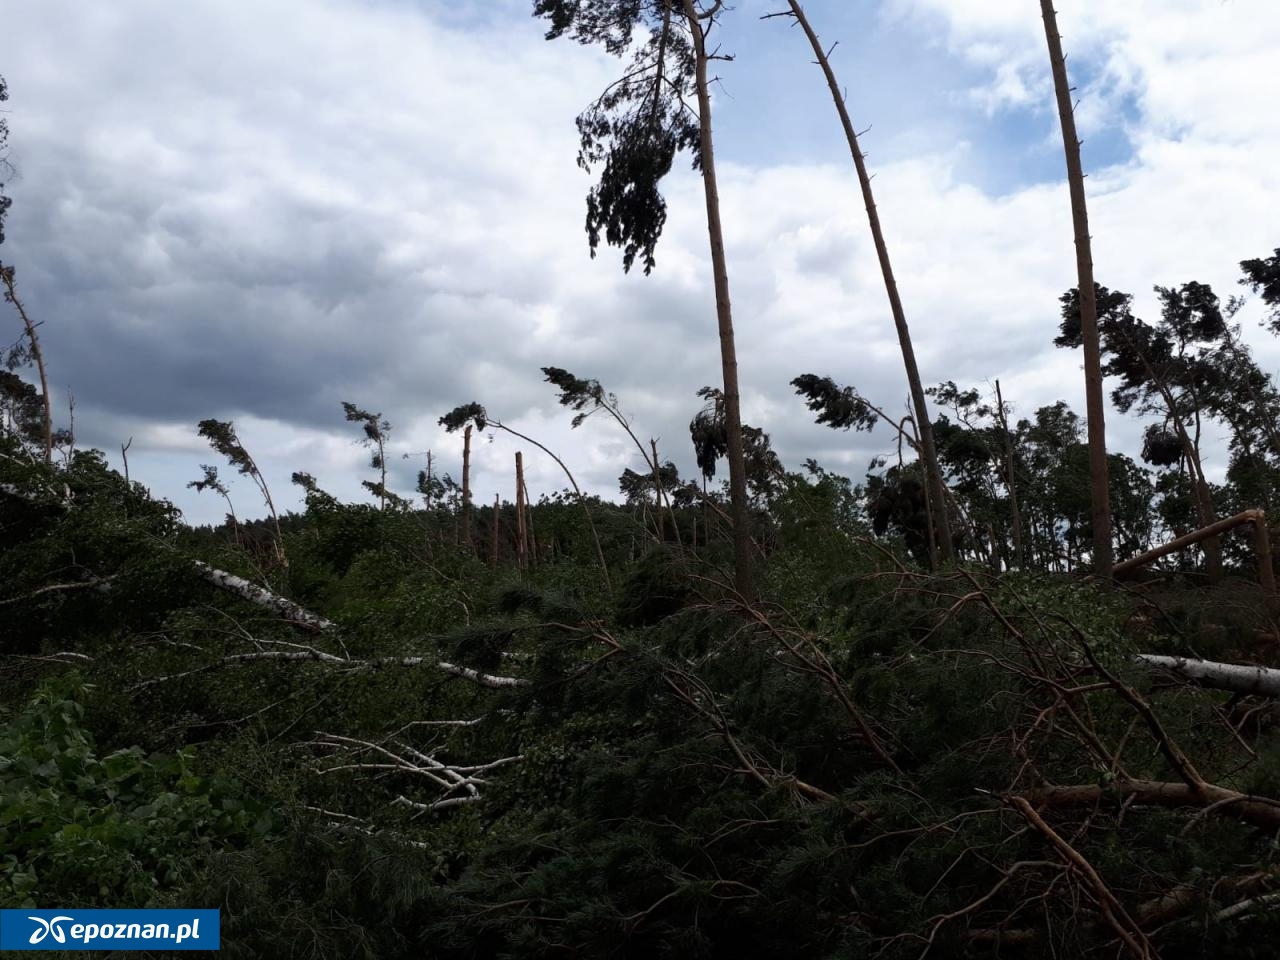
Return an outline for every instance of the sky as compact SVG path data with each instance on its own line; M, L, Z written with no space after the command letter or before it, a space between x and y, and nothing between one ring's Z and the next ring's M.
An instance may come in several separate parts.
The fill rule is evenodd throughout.
M126 442L131 477L180 507L189 523L221 522L225 505L186 486L206 463L219 466L241 517L263 514L258 494L195 433L200 419L232 420L283 509L302 509L295 470L346 500L369 501L359 481L375 477L342 401L382 414L391 422L390 487L409 496L430 449L436 469L460 479L461 439L436 425L442 413L471 401L560 454L585 490L616 499L618 474L643 462L617 425L595 416L576 430L539 368L561 366L615 392L636 433L692 478L696 473L688 431L702 385L719 385L720 362L701 181L682 156L664 185L670 213L652 276L624 272L616 249L590 259L583 226L590 176L577 168L575 118L627 64L567 39L548 42L528 0L168 0L0 0L0 73L8 82L12 206L0 259L16 268L21 296L40 329L63 425L71 390L78 445L102 449L117 468ZM1069 201L1042 24L1032 0L808 0L804 9L828 47L862 142L924 380L1001 390L1019 418L1059 399L1084 412L1080 354L1055 348L1059 295L1076 284ZM778 0L736 0L720 16L713 121L745 421L765 429L789 469L809 459L858 479L873 456L895 450L888 429L861 436L818 427L788 382L802 372L829 376L895 413L907 408L901 358L849 154L822 76L800 31L762 15L781 8ZM1134 294L1137 314L1156 320L1154 286L1206 281L1223 297L1240 293L1238 262L1280 248L1280 4L1267 0L1059 0L1058 17L1077 98L1098 282ZM472 484L477 503L514 498L514 453L522 448L532 495L567 485L551 458L502 434L475 443ZM1280 374L1280 342L1258 328L1262 307L1251 301L1238 317L1264 369ZM1108 446L1136 454L1143 424L1110 412ZM1222 476L1222 438L1211 433L1207 469ZM15 317L0 322L0 347L21 332Z

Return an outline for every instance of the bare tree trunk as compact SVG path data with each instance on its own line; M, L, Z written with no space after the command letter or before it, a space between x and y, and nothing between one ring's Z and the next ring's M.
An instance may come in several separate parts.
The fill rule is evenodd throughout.
M1213 503L1212 493L1204 474L1198 447L1176 415L1173 419L1183 449L1183 453L1188 465L1189 475L1201 527L1207 527L1217 522L1216 508ZM1205 556L1205 572L1212 582L1217 582L1223 577L1223 553L1220 538L1213 536L1200 543Z
M386 470L385 451L384 442L381 429L379 428L377 440L378 458L378 463L380 470L380 485L379 490L380 506L380 510L385 511L387 503ZM428 453L428 466L430 470L430 453Z
M489 564L491 568L496 568L498 560L499 528L500 498L496 493L491 526L490 551Z
M1126 341L1139 357L1148 378L1158 391L1165 406L1168 420L1173 426L1181 446L1199 522L1201 529L1217 523L1216 509L1212 499L1212 493L1204 474L1197 441L1185 427L1178 402L1164 376L1158 373L1145 353L1130 339L1126 337ZM1205 557L1205 571L1211 581L1216 582L1221 579L1223 572L1223 559L1221 543L1217 536L1203 540L1202 547Z
M658 453L655 439L651 438L650 444L655 472L655 485L657 489L658 507L660 512L664 504L671 517L671 523L675 540L678 546L683 548L683 544L678 521L674 506L661 485L660 474L657 467L658 461ZM659 542L663 539L661 514L659 516Z
M23 323L32 358L36 364L41 384L42 397L44 412L44 458L46 463L52 463L53 437L51 399L43 355L36 329L36 324L31 321L23 305L17 295L15 287L15 271L12 266L0 267L0 280L5 286L5 299L13 304Z
M530 566L537 566L539 551L533 524L532 506L527 487L522 475L523 498L526 518L526 527L529 543Z
M471 523L472 505L470 483L470 461L472 424L467 424L464 431L464 443L462 477L462 540L467 546L471 546Z
M1280 612L1280 594L1278 594L1268 525L1265 512L1259 510L1254 525L1253 545L1259 570L1259 580L1266 604L1273 614Z
M1023 544L1023 525L1017 497L1014 450L1003 403L1000 383L996 379L995 386L997 398L997 414L1004 441L1006 459L1007 487L1010 499L1014 552L1019 568L1023 567L1026 563Z
M431 545L432 526L436 526L437 535L443 544L443 532L432 515L432 503L431 494L433 474L433 453L429 449L426 453L427 466L424 499L426 510L424 517L425 537L425 549L429 562L434 555Z
M1101 364L1101 353L1097 319L1092 257L1083 173L1068 75L1052 0L1040 0L1063 138L1072 209L1085 373L1086 410L1090 474L1094 573L1103 577L1110 576L1113 560Z
M700 129L700 149L709 241L713 270L722 364L725 421L727 440L734 555L735 589L745 599L750 600L753 596L751 543L749 529L736 352L714 156L705 35L693 0L683 0L684 10L692 36L696 60L696 83ZM708 20L719 6L718 2L706 15Z
M524 508L524 485L522 455L518 450L515 454L516 488L515 504L516 516L516 542L517 568L522 572L526 565L527 541Z
M651 439L653 454L652 464L653 468L653 477L655 493L655 524L658 543L662 543L664 539L663 501L663 493L656 447L656 443Z
M577 500L582 509L592 536L606 592L612 593L611 581L599 536L586 499L572 474L561 458L540 442L496 420L490 420L489 424L533 445L544 452L558 464L573 488Z
M908 327L876 207L867 168L842 94L827 55L797 0L789 0L790 12L807 37L826 79L848 143L859 181L870 227L900 344L920 441L920 451L926 476L926 495L936 534L936 548L931 539L930 548L931 566L952 561L954 554L947 505L931 421Z
M1254 509L1244 511L1229 518L1219 520L1115 565L1114 573L1117 577L1162 557L1194 545L1217 539L1221 533L1246 523L1255 523L1255 549L1265 549L1269 559L1270 552L1269 537L1262 537L1256 533L1257 526L1266 529L1266 517L1263 511ZM1274 574L1269 584L1261 579L1266 575L1262 570L1262 558L1259 556L1260 581L1265 589L1274 589ZM1266 572L1272 572L1269 563Z

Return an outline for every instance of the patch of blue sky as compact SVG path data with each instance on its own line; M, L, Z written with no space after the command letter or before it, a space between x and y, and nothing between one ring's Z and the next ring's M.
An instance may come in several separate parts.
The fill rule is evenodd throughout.
M972 63L946 45L929 21L882 17L858 4L813 2L805 6L826 47L838 42L832 60L871 168L927 155L949 157L954 178L997 197L1034 185L1063 179L1064 171L1059 129L1052 101L1001 105L990 111L979 93L994 80L991 66ZM786 7L744 0L722 18L713 36L713 49L734 59L713 64L717 156L720 162L756 167L797 164L848 164L848 149L825 82L802 32L784 18L760 20L759 12ZM1087 95L1108 96L1102 126L1084 130L1084 164L1090 172L1130 161L1135 151L1129 132L1140 117L1134 96L1108 95L1102 63L1072 57L1072 82ZM426 3L420 8L449 28L470 31L498 27L540 37L547 24L529 16L533 5L526 0L497 0L482 8ZM566 63L579 55L571 41L563 40ZM372 0L413 7L424 0ZM583 88L583 108L601 91ZM620 75L629 61L616 61Z

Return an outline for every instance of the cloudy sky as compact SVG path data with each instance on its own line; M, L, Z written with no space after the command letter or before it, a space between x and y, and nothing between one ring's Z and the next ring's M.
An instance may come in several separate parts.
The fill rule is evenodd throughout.
M232 419L283 504L299 507L290 472L305 469L336 494L358 500L369 469L341 401L381 412L392 421L394 487L409 494L426 450L458 478L461 442L435 425L441 413L470 400L561 453L586 489L612 496L620 470L640 462L616 427L592 420L575 432L538 368L552 364L601 381L619 396L638 433L693 475L687 423L700 404L694 391L719 379L719 356L700 183L681 159L666 188L671 212L653 276L623 275L616 250L590 260L582 227L589 177L577 168L574 118L624 65L567 39L548 44L527 0L152 0L0 0L0 74L8 80L13 206L0 259L15 266L28 309L38 319L58 394L74 389L79 444L104 449L115 466L128 440L131 473L198 523L221 520L221 503L185 488L203 463L220 463L194 430L201 418ZM1059 294L1075 283L1068 197L1038 5L1031 0L809 0L805 7L832 56L876 176L873 181L925 381L986 387L997 379L1019 416L1062 397L1083 412L1079 355L1053 348ZM1059 19L1078 96L1098 281L1135 294L1138 314L1155 318L1153 284L1210 283L1224 296L1238 292L1238 260L1268 255L1280 242L1280 4L1268 0L1059 0ZM906 406L901 361L850 163L826 88L800 32L761 16L778 0L739 0L723 16L714 118L745 420L766 429L789 467L808 457L858 477L872 454L893 449L889 433L853 437L814 426L787 381L803 372L830 375L894 411ZM512 496L512 438L477 445L474 487L478 502ZM1280 345L1257 327L1257 303L1240 316L1265 369L1280 371ZM525 458L531 491L562 488L558 467L531 448ZM1132 450L1141 426L1114 414L1107 426L1111 446ZM261 512L251 484L237 477L232 494L242 515Z

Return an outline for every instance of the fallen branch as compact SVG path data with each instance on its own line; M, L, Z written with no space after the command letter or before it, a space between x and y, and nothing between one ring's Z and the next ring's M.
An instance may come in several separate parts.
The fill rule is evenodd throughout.
M26 600L30 600L49 593L94 589L102 593L110 592L110 582L115 578L112 576L104 578L94 578L89 580L47 585L18 596L0 600L0 606L17 603Z
M1191 658L1138 653L1133 659L1148 666L1165 670L1184 679L1193 681L1203 686L1237 693L1280 698L1280 669L1251 665L1225 663L1201 660Z
M323 775L341 772L366 773L379 776L389 773L406 774L434 785L440 791L435 800L428 802L417 801L398 793L392 805L404 806L420 814L481 801L480 788L488 783L484 775L500 767L522 760L523 755L514 755L481 764L458 764L440 760L434 753L427 753L399 740L389 740L386 745L334 734L318 733L317 739L305 744L323 750L334 751L327 764L318 768L316 773Z
M1046 787L1020 793L1021 798L1034 805L1055 808L1094 806L1111 798L1118 806L1121 801L1137 805L1203 808L1219 816L1232 816L1256 826L1272 829L1280 828L1280 802L1263 796L1249 795L1211 784L1203 784L1197 789L1185 783L1119 779L1106 786L1093 784Z
M325 818L329 827L339 833L368 837L387 838L414 849L428 850L435 849L426 843L409 839L389 831L376 829L366 821L348 814L308 805L302 805L301 809L317 814Z
M520 678L494 675L422 656L385 657L361 659L334 654L312 647L278 641L261 640L257 643L283 645L292 649L261 650L227 655L214 661L183 672L149 679L136 684L135 690L196 675L218 669L253 662L291 662L310 661L322 663L338 668L356 671L368 671L389 667L411 668L425 665L434 666L443 672L491 688L507 688L527 685L529 681Z
M1149 960L1155 955L1145 935L1089 861L1040 817L1032 805L1024 797L1014 796L1004 798L1026 821L1046 838L1065 862L1079 872L1085 880L1106 921L1112 928L1131 955L1141 960Z
M751 777L767 790L781 783L787 784L798 794L818 802L831 802L836 797L820 788L776 770L761 757L751 756L734 735L727 719L716 702L714 693L697 677L671 669L662 673L662 679L677 697L710 723L737 759L740 765L734 772ZM678 684L673 677L684 682Z
M1218 922L1233 919L1252 913L1260 909L1273 909L1276 904L1280 903L1280 891L1244 900L1223 909L1213 915L1212 922Z
M320 632L335 628L337 624L307 610L295 602L256 585L241 577L212 567L203 561L195 560L193 565L197 572L209 582L273 613L291 623L311 632Z
M203 561L195 560L191 563L198 574L212 584L271 612L301 629L316 633L336 628L336 624L321 616L311 612L290 600L234 574L213 567ZM0 484L0 492L31 502L43 502L38 497L10 484ZM72 499L70 491L64 484L65 495L56 496L55 502L64 509L70 509Z
M1274 574L1265 512L1260 509L1251 509L1208 525L1146 552L1116 564L1113 569L1113 576L1117 579L1151 562L1245 524L1252 524L1255 530L1253 545L1258 560L1260 584L1269 604L1277 603L1277 588Z

